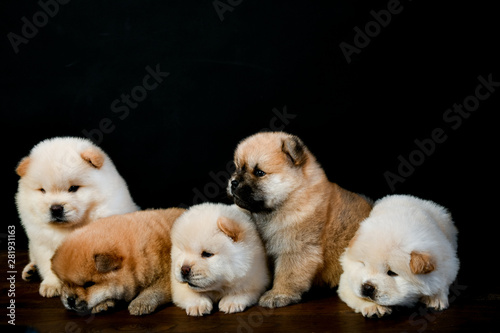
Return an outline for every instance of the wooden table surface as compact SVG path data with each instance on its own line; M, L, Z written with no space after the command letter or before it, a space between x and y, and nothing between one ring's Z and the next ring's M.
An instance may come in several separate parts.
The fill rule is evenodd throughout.
M4 313L1 317L0 328L3 332L66 332L70 333L99 332L330 332L422 332L430 331L447 332L465 331L482 332L500 332L500 295L493 292L476 292L476 287L457 283L452 286L450 294L451 305L449 309L441 312L433 312L420 305L410 309L397 309L392 315L379 319L367 319L355 313L337 297L335 290L325 289L316 289L306 295L301 303L273 310L256 306L237 314L227 314L216 312L204 317L190 317L181 309L169 303L150 315L136 317L129 315L125 304L111 311L95 315L81 315L65 309L58 298L45 299L38 294L39 282L28 283L22 280L20 274L28 259L26 251L16 252L15 296L12 291L8 278L7 251L1 251L0 256L3 268L1 284L1 307ZM15 327L8 323L11 310L7 309L12 299L15 301Z

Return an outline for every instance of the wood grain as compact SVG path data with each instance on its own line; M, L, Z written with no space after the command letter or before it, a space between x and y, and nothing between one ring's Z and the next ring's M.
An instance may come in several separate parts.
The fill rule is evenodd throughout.
M1 284L1 308L4 309L0 326L1 332L13 331L14 327L8 324L7 307L11 299L15 299L16 312L15 331L24 332L27 326L39 332L65 332L69 333L100 332L290 332L415 332L434 331L445 332L468 331L483 332L494 331L498 329L496 321L500 313L500 298L497 294L475 295L471 286L464 286L457 284L450 294L453 298L449 309L441 312L433 312L420 306L410 309L397 309L390 316L379 319L367 319L355 313L337 298L335 290L325 289L316 289L305 295L301 303L278 309L268 309L256 306L237 314L226 314L214 311L211 315L203 317L188 317L182 309L169 304L150 315L136 317L129 315L125 304L119 305L117 309L96 315L82 315L66 310L58 298L46 299L38 294L39 281L27 283L21 279L21 271L28 261L27 252L16 252L16 268L15 297L8 297L9 287L7 268L3 269ZM7 251L2 251L0 256L3 267L7 267Z

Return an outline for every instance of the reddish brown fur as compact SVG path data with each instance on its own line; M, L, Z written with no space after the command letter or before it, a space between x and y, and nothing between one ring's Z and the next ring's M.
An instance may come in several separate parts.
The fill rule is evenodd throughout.
M130 301L139 293L153 287L155 292L162 294L162 303L171 301L170 280L170 252L171 248L170 231L174 222L185 210L173 208L165 210L152 210L142 211L121 215L116 215L101 219L71 234L58 249L52 259L52 268L55 273L63 282L63 293L76 296L77 299L87 301L90 297L89 293L110 286L125 286L126 292L123 299ZM81 287L88 281L95 282L96 287L85 289Z

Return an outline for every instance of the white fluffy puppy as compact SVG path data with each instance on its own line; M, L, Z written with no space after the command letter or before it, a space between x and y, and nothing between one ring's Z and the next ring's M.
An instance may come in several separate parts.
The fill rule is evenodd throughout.
M338 292L341 299L357 312L361 312L365 316L391 314L391 306L412 306L419 300L429 307L439 310L448 308L449 285L455 280L459 267L459 261L456 254L457 244L457 231L447 210L432 202L405 195L392 195L378 200L370 214L361 224L359 229L340 259L344 271L341 277Z
M16 171L20 178L16 198L16 202L21 221L29 239L29 249L30 263L24 268L22 278L28 281L37 270L42 280L39 291L42 296L51 297L60 295L61 283L51 270L51 259L56 249L70 232L99 218L136 211L138 208L131 198L126 184L107 155L90 141L85 139L69 137L59 137L45 140L34 146L29 155L21 160L17 167Z
M201 316L212 312L213 302L219 301L219 310L228 313L241 312L247 307L256 303L261 295L265 291L270 279L267 267L264 248L254 225L246 214L234 205L230 206L222 204L205 203L192 207L175 222L171 232L172 242L172 267L171 271L172 293L173 302L178 306L186 310L187 314L193 316Z

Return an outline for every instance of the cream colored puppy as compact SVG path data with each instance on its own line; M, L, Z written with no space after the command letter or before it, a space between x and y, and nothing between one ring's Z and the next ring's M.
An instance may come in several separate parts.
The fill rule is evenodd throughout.
M42 280L39 291L42 296L51 297L60 295L61 283L51 270L51 259L56 249L71 232L99 218L136 211L138 208L131 198L126 184L107 155L90 141L85 139L69 137L59 137L42 141L33 148L28 156L22 159L15 170L20 177L16 199L17 207L21 221L29 239L29 249L30 263L24 268L22 278L28 281L37 270Z
M266 289L269 279L264 248L254 225L246 214L234 205L229 205L205 203L192 207L177 220L172 229L172 263L171 278L173 303L186 310L187 314L193 316L200 316L211 313L213 307L213 303L219 301L219 310L228 313L241 312L247 307L256 303L261 295Z
M457 246L457 231L447 210L432 202L405 195L391 195L377 201L369 217L362 222L355 236L340 259L344 270L339 283L338 293L341 299L357 312L361 312L365 316L391 314L391 306L411 306L420 301L432 308L442 310L448 307L448 299L449 287L456 277L459 267L459 261L456 254Z

